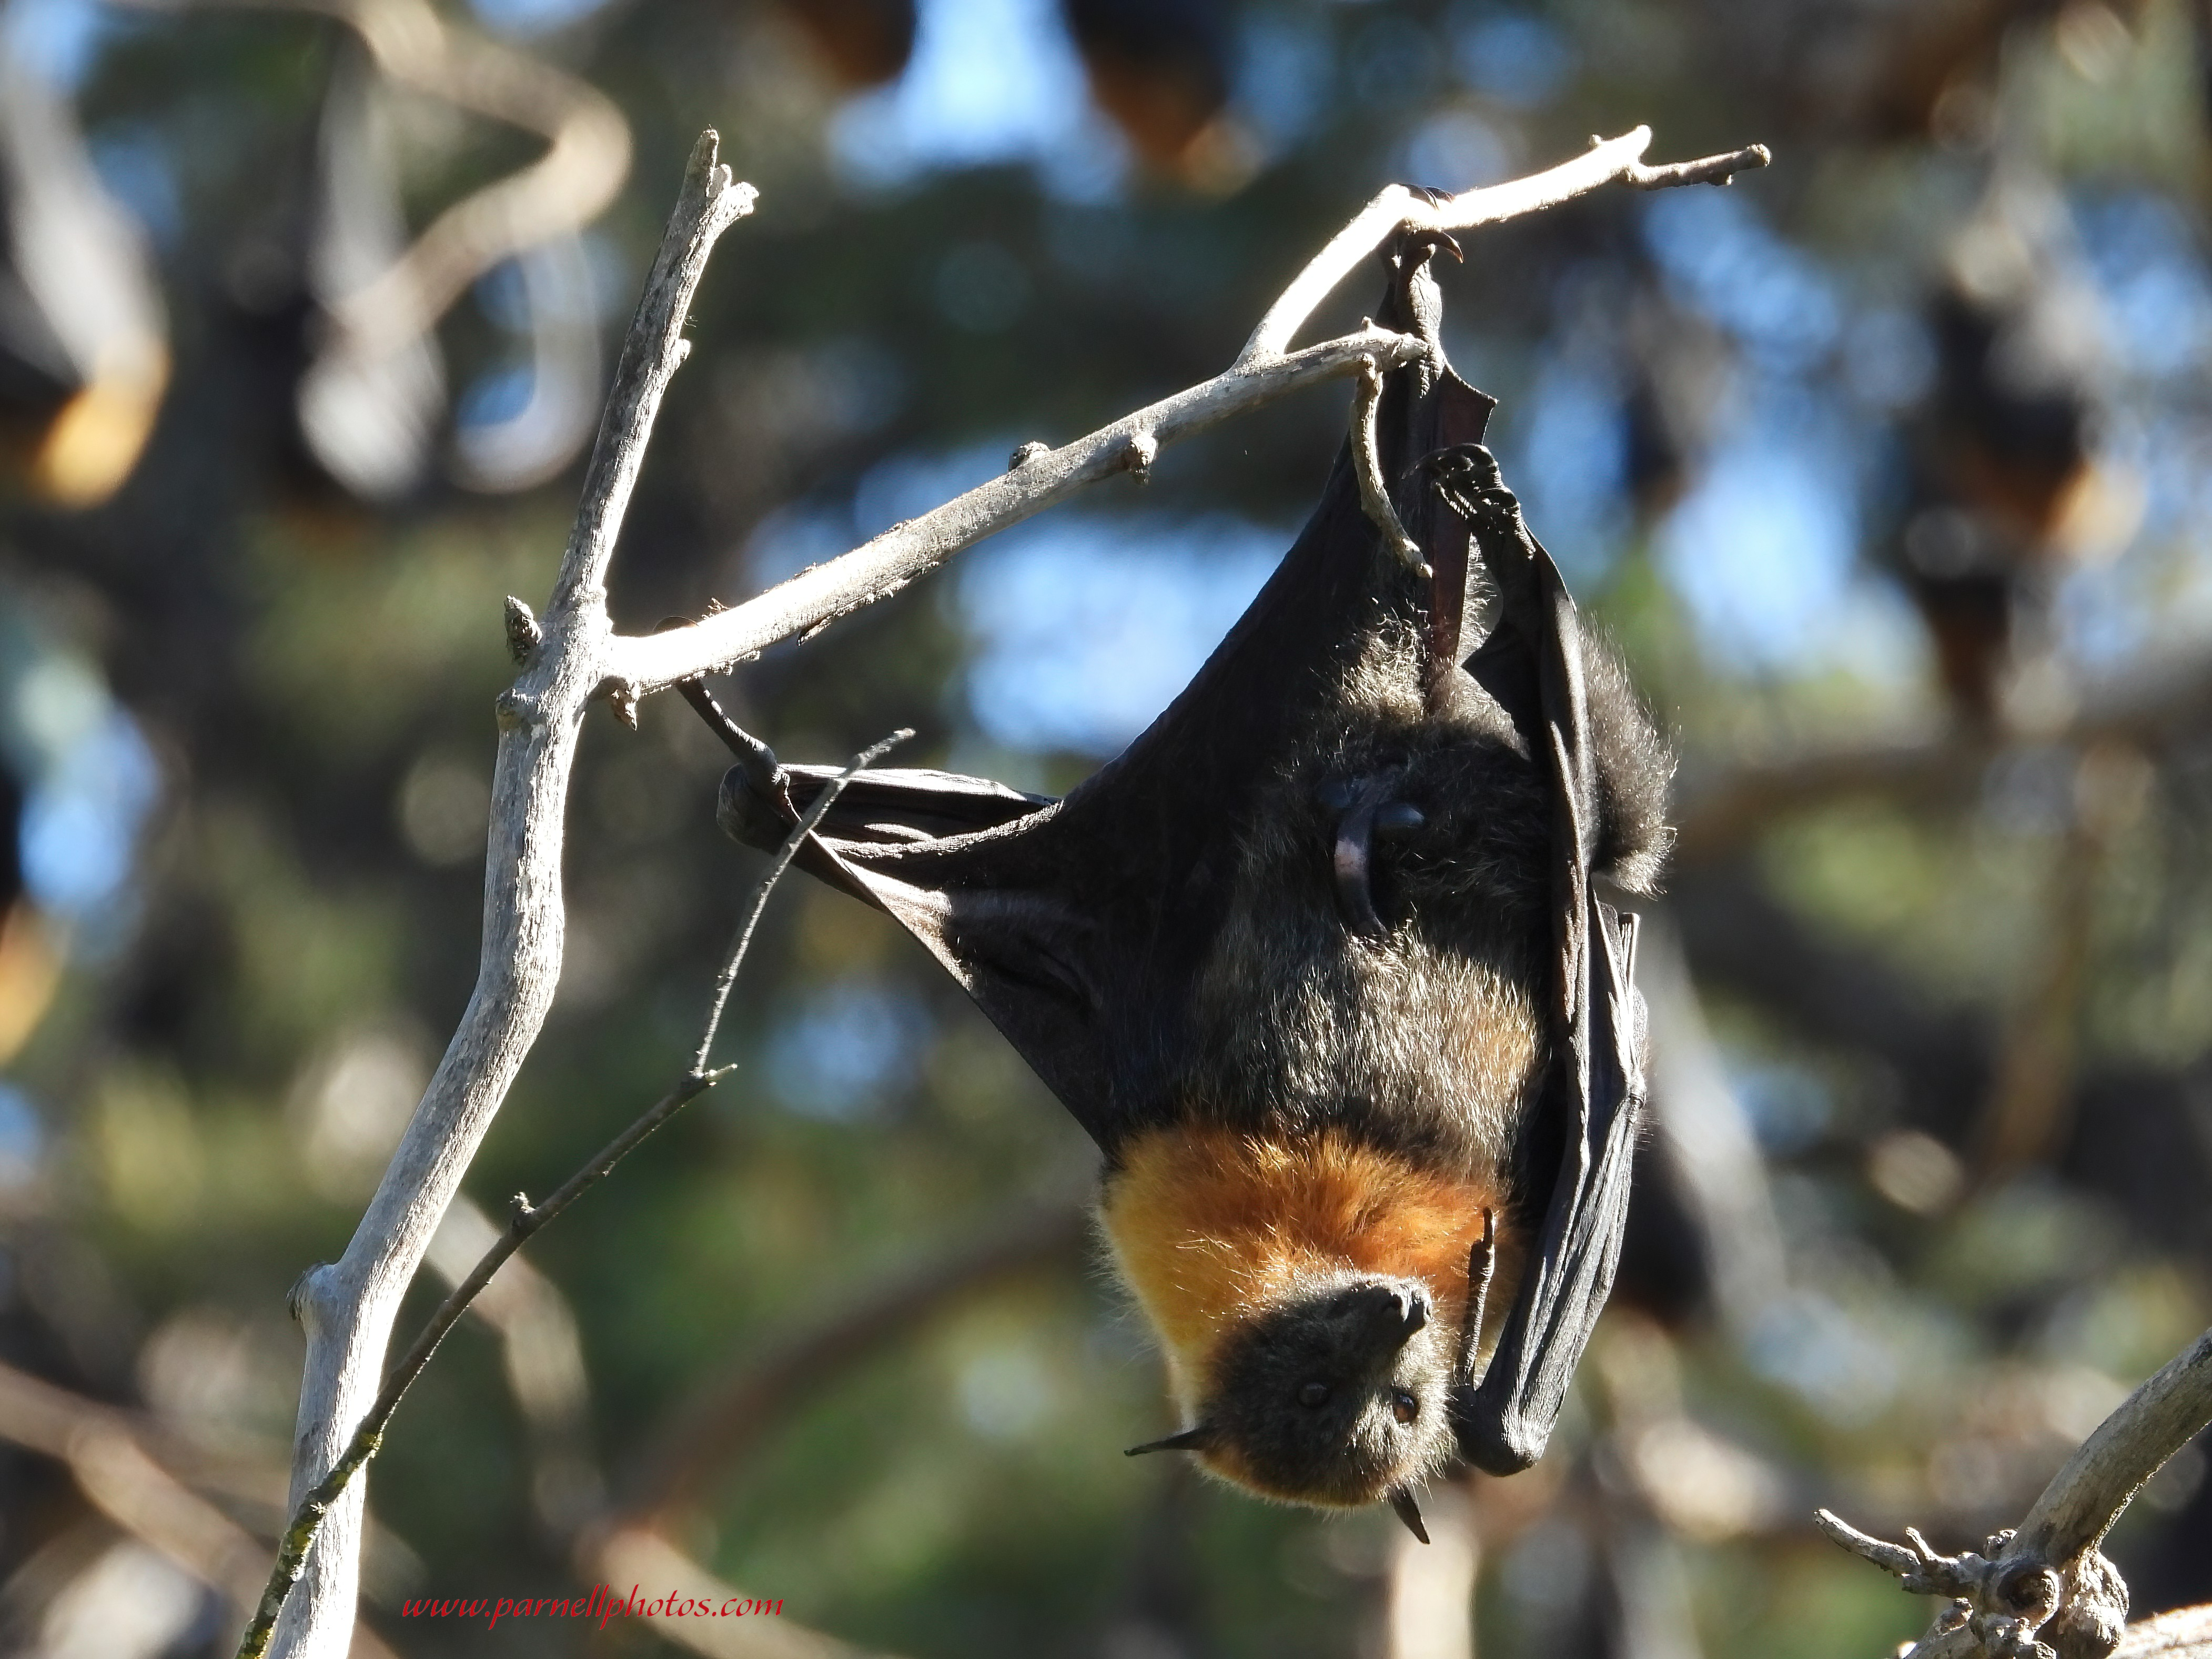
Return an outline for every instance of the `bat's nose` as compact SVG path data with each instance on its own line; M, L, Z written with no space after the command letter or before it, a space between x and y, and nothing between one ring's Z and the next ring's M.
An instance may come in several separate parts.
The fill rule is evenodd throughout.
M1399 1315L1405 1335L1409 1337L1425 1327L1430 1316L1429 1300L1425 1293L1417 1289L1395 1292Z
M1428 1295L1419 1286L1370 1284L1360 1296L1361 1310L1371 1329L1401 1344L1423 1328L1429 1321L1431 1310Z

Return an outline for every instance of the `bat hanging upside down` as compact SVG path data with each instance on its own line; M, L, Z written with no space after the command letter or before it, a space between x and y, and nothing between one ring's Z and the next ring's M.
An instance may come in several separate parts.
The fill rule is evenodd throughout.
M1480 440L1493 402L1449 372L1441 355L1385 376L1377 421L1382 473L1425 568L1401 556L1364 513L1352 460L1340 459L1313 518L1269 583L1185 691L1126 751L1059 802L946 773L890 769L860 773L799 856L811 872L889 912L957 979L1097 1143L1106 1160L1097 1212L1117 1270L1163 1346L1181 1431L1135 1450L1188 1452L1210 1473L1267 1498L1332 1508L1386 1501L1425 1539L1413 1489L1456 1459L1507 1474L1539 1457L1614 1274L1643 1092L1644 1005L1632 981L1636 924L1592 892L1592 875L1648 893L1664 855L1669 757L1613 655L1589 633ZM781 766L692 683L684 690L740 757L723 783L719 820L739 841L773 848L834 769ZM1436 340L1430 244L1407 239L1392 252L1382 322Z

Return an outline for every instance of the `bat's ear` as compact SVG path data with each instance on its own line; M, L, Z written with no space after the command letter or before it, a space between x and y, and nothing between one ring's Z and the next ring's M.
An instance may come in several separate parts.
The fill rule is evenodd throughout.
M1589 903L1589 996L1563 1073L1566 1127L1565 1141L1537 1248L1532 1252L1504 1331L1482 1382L1453 1401L1453 1421L1461 1455L1492 1474L1525 1470L1542 1455L1577 1366L1612 1286L1625 1226L1642 1091L1644 1011L1632 982L1637 921L1594 899Z
M1395 1515L1419 1541L1426 1546L1431 1541L1417 1503L1410 1491L1402 1487L1390 1495L1389 1502Z
M1127 1449L1124 1455L1132 1456L1161 1451L1197 1451L1206 1449L1212 1438L1208 1425L1201 1424L1174 1436Z

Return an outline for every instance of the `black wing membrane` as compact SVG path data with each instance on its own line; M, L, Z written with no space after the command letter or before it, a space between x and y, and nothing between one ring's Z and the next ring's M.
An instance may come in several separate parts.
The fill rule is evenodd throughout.
M1464 666L1470 677L1507 710L1549 774L1554 963L1552 1028L1555 1059L1543 1104L1561 1148L1540 1232L1497 1349L1480 1382L1453 1403L1461 1455L1487 1473L1511 1474L1540 1457L1571 1378L1612 1287L1625 1230L1644 1087L1646 1010L1632 981L1638 918L1616 912L1589 889L1599 811L1580 624L1555 562L1531 534L1487 451L1464 445L1432 453L1423 465L1444 502L1466 518L1503 599L1500 625Z
M1021 796L988 781L943 774L862 772L842 794L800 861L812 873L888 911L953 975L1110 1158L1130 1134L1162 1120L1190 1047L1191 991L1227 918L1239 843L1295 745L1338 692L1331 668L1375 626L1379 606L1425 621L1429 585L1377 551L1348 459L1340 459L1312 519L1255 600L1183 692L1127 749L1056 804ZM1401 470L1441 441L1478 439L1493 401L1445 373L1417 398L1394 376L1383 404L1385 458ZM788 803L767 801L740 766L726 778L720 818L733 836L759 846L777 842L823 773L787 768ZM1465 525L1440 513L1441 533L1465 544Z
M1506 1474L1527 1468L1541 1456L1577 1367L1612 1287L1626 1226L1642 1094L1643 1004L1632 982L1638 921L1593 899L1586 914L1595 994L1586 1004L1587 1089L1577 1100L1564 1071L1554 1085L1568 1118L1562 1158L1553 1184L1541 1232L1489 1369L1470 1395L1454 1402L1454 1423L1462 1456L1490 1474Z
M1238 846L1266 789L1334 688L1328 668L1374 621L1374 537L1347 460L1340 460L1313 518L1251 606L1182 694L1130 746L1057 804L1003 801L984 781L945 777L885 788L867 771L850 784L799 860L811 872L887 910L951 971L1110 1159L1131 1134L1163 1120L1182 1059L1190 1052L1190 993L1227 918ZM739 767L726 777L720 816L726 830L754 845L773 845L794 819L788 805L766 803ZM926 832L961 813L1000 813L996 821L948 836ZM1410 572L1391 602L1417 607ZM807 784L793 771L790 795L799 798Z

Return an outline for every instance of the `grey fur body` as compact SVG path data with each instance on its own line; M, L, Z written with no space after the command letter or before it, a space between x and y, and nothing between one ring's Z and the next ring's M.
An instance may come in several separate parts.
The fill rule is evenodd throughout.
M1223 1126L1293 1138L1332 1126L1384 1150L1405 1152L1468 1174L1510 1170L1516 1129L1541 1087L1549 1049L1539 1011L1553 948L1548 867L1551 808L1540 763L1505 712L1468 675L1454 675L1440 709L1428 705L1421 640L1394 621L1370 632L1340 668L1340 692L1243 834L1230 916L1199 988L1200 1068L1190 1093L1199 1116ZM1594 866L1630 891L1650 892L1666 851L1665 798L1674 761L1610 647L1585 623L1582 641L1597 765L1601 850ZM1332 785L1384 777L1391 797L1419 811L1419 823L1377 843L1371 885L1385 931L1370 938L1343 925L1331 876L1330 848L1338 815L1324 804Z
M1432 692L1423 640L1394 617L1362 635L1340 661L1322 716L1260 800L1241 838L1229 917L1197 988L1198 1060L1185 1108L1188 1119L1292 1144L1331 1131L1508 1198L1509 1212L1542 1196L1518 1175L1552 1056L1541 1008L1553 957L1551 799L1542 764L1503 707L1470 675L1453 672ZM1482 1342L1480 1298L1471 1284L1459 1341L1428 1319L1433 1286L1347 1267L1311 1273L1243 1322L1212 1356L1185 1449L1251 1489L1308 1504L1358 1504L1389 1496L1410 1528L1422 1531L1412 1491L1455 1455L1447 1399ZM1577 618L1595 766L1598 846L1592 866L1630 890L1649 892L1666 853L1665 798L1674 761L1609 646ZM1407 809L1362 872L1378 929L1348 927L1331 856L1348 799L1384 799Z

